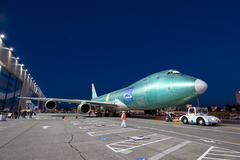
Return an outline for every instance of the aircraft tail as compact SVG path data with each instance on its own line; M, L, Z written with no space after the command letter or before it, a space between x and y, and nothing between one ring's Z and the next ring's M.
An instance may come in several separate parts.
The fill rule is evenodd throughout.
M97 95L94 84L92 82L92 99L97 97Z

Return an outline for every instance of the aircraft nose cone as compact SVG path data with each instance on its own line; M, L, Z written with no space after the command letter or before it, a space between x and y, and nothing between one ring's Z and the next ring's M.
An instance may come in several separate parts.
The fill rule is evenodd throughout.
M208 86L205 82L199 79L198 78L195 82L195 89L197 93L202 94L207 90Z

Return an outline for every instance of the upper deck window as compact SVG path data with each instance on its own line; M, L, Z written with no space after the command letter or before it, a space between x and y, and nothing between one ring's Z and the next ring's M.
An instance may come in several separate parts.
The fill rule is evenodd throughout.
M180 74L180 72L178 71L172 71L172 73L176 74Z

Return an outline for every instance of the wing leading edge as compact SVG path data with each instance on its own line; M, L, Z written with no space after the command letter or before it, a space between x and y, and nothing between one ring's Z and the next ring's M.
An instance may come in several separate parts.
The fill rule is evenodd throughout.
M120 100L116 100L112 102L103 102L91 101L87 100L71 99L66 99L50 98L41 98L25 97L20 97L18 98L24 99L28 99L42 101L55 101L60 103L62 102L66 102L70 104L73 103L81 104L82 103L87 103L93 106L94 106L98 107L96 106L109 107L114 107L118 106L118 103L116 103Z

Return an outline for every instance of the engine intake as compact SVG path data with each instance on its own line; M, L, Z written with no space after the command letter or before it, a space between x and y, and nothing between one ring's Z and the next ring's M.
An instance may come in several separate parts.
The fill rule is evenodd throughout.
M48 110L54 110L57 106L56 102L52 100L48 100L45 104L45 108Z
M87 114L91 111L91 107L88 103L84 102L82 102L78 107L77 109L79 113L83 114Z

